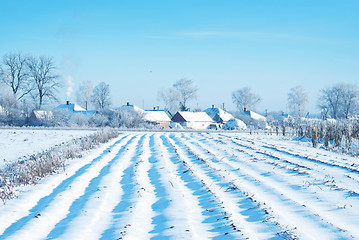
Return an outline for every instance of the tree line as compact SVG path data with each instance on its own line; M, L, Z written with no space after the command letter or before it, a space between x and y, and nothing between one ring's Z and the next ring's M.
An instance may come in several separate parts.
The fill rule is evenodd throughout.
M41 110L46 105L53 102L59 102L58 95L60 88L64 87L63 79L58 70L52 57L44 56L35 56L30 54L14 53L10 53L3 56L0 62L0 111L5 114L6 122L17 123L21 117L28 118L32 110ZM81 85L77 93L77 97L79 102L83 103L87 111L89 104L98 109L103 109L107 108L111 105L110 88L108 84L101 82L97 86L93 87L91 82L85 80Z
M11 120L11 115L14 118L20 114L27 115L34 109L41 110L45 104L52 102L58 102L58 92L60 88L64 87L63 81L60 75L52 57L42 56L34 56L29 54L15 53L5 54L0 62L0 83L9 90L5 90L2 86L0 93L0 106L5 109ZM347 119L354 115L359 113L359 93L356 85L340 83L327 88L320 90L317 105L323 119L331 118L338 119ZM171 87L159 90L158 93L158 99L163 102L166 109L173 114L179 111L190 111L189 102L197 98L198 88L194 85L194 80L183 78L173 83ZM91 81L84 81L80 85L76 93L77 99L77 103L86 109L109 109L111 105L110 88L109 84L102 82L94 87ZM304 88L299 85L290 89L287 95L287 105L290 113L297 119L303 118L307 114L306 107L309 99L308 94ZM244 87L232 92L232 100L235 105L238 112L245 108L252 109L263 100L261 97L253 92L249 87Z
M333 86L326 88L320 90L317 106L323 119L331 118L336 119L347 119L351 116L359 114L359 94L358 87L353 84L338 83ZM175 82L171 87L159 90L158 97L164 104L166 108L171 112L186 111L190 110L188 106L189 101L196 99L198 89L194 84L193 80L183 78ZM292 88L291 88L287 94L287 105L290 113L296 120L304 117L307 115L306 108L309 98L307 91L301 86L297 86ZM235 105L238 112L243 110L244 108L251 109L255 109L256 105L260 103L262 99L259 95L254 93L249 87L244 87L232 92L232 100Z

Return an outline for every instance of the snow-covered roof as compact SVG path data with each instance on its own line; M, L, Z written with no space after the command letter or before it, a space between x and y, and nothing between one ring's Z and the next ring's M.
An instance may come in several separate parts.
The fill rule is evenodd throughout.
M206 112L195 112L179 111L181 112L177 112L176 115L179 114L183 117L186 122L213 122L213 121L210 117Z
M226 122L232 118L234 117L229 113L220 108L212 107L213 108L208 108L205 110L203 111L206 112L214 121L216 116L216 115L221 118L223 122Z
M144 113L145 112L144 110L140 108L135 105L134 105L127 103L127 104L120 107L119 110L126 110L130 109L140 113Z
M86 111L85 109L76 104L62 104L58 106L54 109L66 109L70 111Z
M52 111L36 110L34 110L33 113L37 120L38 119L45 119L52 118L53 116L53 115Z
M171 120L165 111L160 111L157 110L153 111L145 111L145 113L144 118L149 121L156 122L170 122Z
M243 113L249 116L253 119L259 121L265 121L267 120L266 117L263 116L250 110L245 110L247 111L243 111Z

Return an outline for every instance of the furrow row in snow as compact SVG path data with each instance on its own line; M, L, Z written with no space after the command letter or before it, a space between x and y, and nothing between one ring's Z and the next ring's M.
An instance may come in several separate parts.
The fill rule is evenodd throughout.
M123 193L120 182L122 178L124 170L128 168L131 162L131 160L136 154L136 148L141 141L140 136L136 136L135 140L127 144L123 151L119 151L110 163L103 168L99 175L92 179L84 195L77 199L73 204L76 208L74 212L69 212L67 219L60 224L58 224L60 229L65 227L63 234L56 236L56 227L52 232L57 238L66 239L99 239L101 235L108 227L112 221L112 211L120 200ZM52 238L51 234L47 238Z
M91 180L100 174L101 170L109 164L109 162L113 160L118 152L126 146L131 139L125 138L120 143L116 144L104 155L97 159L97 161L92 161L87 169L81 171L77 171L72 177L71 181L64 182L67 183L59 189L54 189L51 198L47 199L47 201L39 201L41 205L37 206L36 208L38 212L33 216L29 215L27 221L15 224L20 228L16 231L10 231L11 235L6 237L9 239L41 239L45 238L61 220L66 217L69 212L71 206L75 200L85 194L87 188Z
M0 209L0 213L1 219L6 219L6 221L0 221L0 232L2 237L6 236L8 232L12 232L19 228L32 218L35 217L39 210L41 210L42 204L46 204L54 198L59 193L68 187L75 178L89 169L92 164L99 161L109 154L116 147L126 145L128 136L122 136L105 144L101 147L95 150L91 151L91 153L80 159L72 160L71 164L67 166L66 171L63 173L50 176L46 178L39 184L35 186L27 186L23 188L19 197L8 202L7 205Z
M179 144L183 139L177 138L179 137L170 136L169 141L174 147L178 154L180 159L192 170L194 175L199 179L201 179L202 183L212 192L221 204L222 210L226 215L227 218L231 220L233 225L234 229L237 229L237 232L231 232L241 238L239 231L244 235L243 238L256 239L267 239L277 235L277 232L269 232L271 231L275 231L275 228L272 229L266 228L264 223L253 222L249 220L248 216L242 214L241 212L248 210L240 207L237 203L239 200L239 196L237 196L219 184L215 182L215 180L208 175L209 173L204 170L204 163L194 163L191 157L195 157L196 155L189 152L187 147L183 146L179 146Z
M252 198L261 203L266 205L267 209L270 208L274 215L278 218L278 222L283 226L289 226L301 235L306 237L323 236L326 232L328 237L333 235L333 233L340 234L340 229L333 228L331 225L323 221L320 221L322 216L318 217L316 212L310 213L308 208L299 203L295 197L298 194L293 190L286 186L269 178L264 177L256 168L250 168L239 161L235 162L227 159L228 154L224 152L219 152L219 150L213 150L212 144L203 151L203 144L200 144L199 141L194 140L190 141L187 138L186 144L192 152L202 159L213 168L213 170L217 172L227 179L240 189L243 189L250 194L253 195ZM304 222L300 225L293 225L295 218L298 222ZM311 228L312 230L309 236L307 234L310 226L317 226ZM201 145L200 147L196 147L193 142ZM319 212L320 210L316 208L312 208ZM302 195L300 199L305 199ZM217 144L216 149L220 146ZM231 147L227 145L226 148Z

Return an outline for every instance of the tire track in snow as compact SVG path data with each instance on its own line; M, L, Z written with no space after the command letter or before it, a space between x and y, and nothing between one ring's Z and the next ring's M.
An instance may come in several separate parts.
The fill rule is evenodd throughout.
M54 199L57 194L64 190L73 182L75 178L88 170L91 166L93 164L99 161L107 155L116 145L125 140L128 136L121 136L96 150L90 152L92 154L80 159L73 164L69 165L64 173L52 175L45 179L45 181L38 185L34 186L35 190L23 193L20 197L9 202L5 207L1 209L0 215L2 219L7 219L7 221L1 221L0 230L1 235L0 239L2 239L20 228L35 217L41 210L42 206L45 206ZM93 155L99 155L94 158ZM9 209L14 209L13 211L9 211ZM22 206L20 210L18 206Z
M31 217L26 223L21 225L17 231L11 231L13 234L6 239L43 239L48 235L58 222L62 220L68 213L70 207L74 200L78 198L84 194L86 189L90 182L90 180L99 175L101 170L112 160L113 160L120 149L123 149L129 141L133 140L134 135L130 140L127 138L117 144L105 155L94 162L92 162L90 166L82 171L74 175L72 179L68 182L58 191L54 191L54 196L39 207L39 215L36 217Z
M197 156L191 152L186 145L185 141L183 141L185 145L180 144L181 140L178 138L171 135L168 141L176 148L180 158L183 161L192 169L194 174L200 179L213 194L217 198L220 203L226 218L231 221L234 231L229 234L235 234L237 238L262 239L268 239L275 238L279 234L275 231L276 227L269 228L263 221L258 224L258 222L252 220L246 215L241 214L249 209L247 208L241 208L241 206L238 202L242 201L248 197L238 194L234 191L226 191L230 185L230 182L226 182L221 185L208 175L215 175L216 173L210 171L204 172L205 165L203 159L199 159L196 163L192 163L191 156ZM223 177L221 176L216 179L223 179ZM242 233L241 235L238 231Z
M261 203L266 202L278 216L282 219L281 222L291 213L293 215L292 219L300 219L301 214L308 222L300 221L306 224L311 220L306 216L312 216L314 221L312 226L320 222L324 217L323 226L318 228L317 236L323 236L324 232L330 228L337 228L336 233L341 235L342 229L343 226L332 226L332 222L338 216L326 208L316 199L311 199L314 197L303 195L301 191L296 191L289 187L291 183L289 182L285 183L283 177L276 181L274 177L267 178L258 172L258 162L254 163L250 161L230 161L224 156L228 156L227 149L230 148L230 144L224 142L223 145L216 143L217 148L215 150L212 145L206 147L199 141L191 140L200 145L200 148L204 148L207 152L222 162L223 167L217 166L217 169L225 170L228 174L227 178L229 178L236 185L243 187L243 182L246 181L258 182L263 191L255 192L256 187L250 186L250 182L246 183L251 187L247 187L247 191L254 193L253 199L258 199L258 196L263 196L264 191L266 195L265 199L259 198ZM281 208L286 207L277 205L275 202L276 197L280 197L278 202L286 202L287 210ZM239 175L241 178L237 185L235 176L230 177L230 175ZM295 211L290 212L290 201L294 204ZM301 230L304 235L308 228L304 226ZM234 172L234 170L238 170L240 172L244 172L242 176ZM208 158L207 154L201 153L201 158ZM351 225L349 220L346 225L352 226L348 229L356 228ZM297 227L296 231L300 230L300 226L296 225L291 227L293 228ZM328 239L334 235L329 232L327 236ZM280 216L283 212L287 212L286 216ZM224 152L219 152L219 148L225 149ZM287 223L290 227L291 220L287 220ZM307 214L306 211L311 211L311 214ZM301 213L295 217L294 217L297 212ZM272 200L272 205L267 203ZM249 168L248 169L249 164L254 164ZM331 226L324 226L329 223ZM275 211L274 205L278 209ZM302 201L304 202L298 202L298 200ZM315 234L313 231L311 234Z
M137 148L141 145L143 138L138 135L133 139L131 139L102 170L99 175L92 179L91 180L83 195L74 201L71 206L67 217L57 224L47 238L72 239L99 239L101 235L110 225L112 220L112 216L111 212L120 200L123 193L120 182L123 176L123 171L129 167L136 153Z

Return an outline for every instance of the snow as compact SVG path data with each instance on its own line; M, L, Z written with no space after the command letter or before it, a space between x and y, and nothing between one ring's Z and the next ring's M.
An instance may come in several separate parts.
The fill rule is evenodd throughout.
M203 111L205 112L215 121L216 114L220 119L221 119L223 123L225 123L230 120L230 119L234 117L229 113L220 108L219 108L211 107L213 108L208 108L205 110Z
M212 123L213 121L209 116L207 113L203 112L191 112L181 111L176 114L180 114L187 122L207 122Z
M64 109L69 111L72 112L76 111L77 112L84 112L87 110L83 108L76 104L62 104L58 106L54 109L61 110L59 109Z
M228 130L243 130L247 129L246 124L242 121L238 119L234 118L231 118L230 120L225 123L222 127L223 129Z
M156 122L170 122L171 120L165 111L145 111L145 113L144 118L149 121Z
M18 190L18 197L9 201L0 207L0 234L2 239L221 239L359 239L359 169L358 158L348 156L310 147L309 143L295 141L281 136L226 132L122 132L119 137L85 154L83 158L72 160L68 165L65 171L45 178L37 185L23 187Z
M88 135L95 132L91 130L59 130L37 129L0 129L0 167L4 166L5 162L11 162L19 158L39 152L48 149L54 145L58 145L64 142L70 141L72 139L77 138Z
M263 116L257 113L250 110L245 110L247 111L243 111L244 114L249 116L253 119L259 121L266 121L266 118Z
M177 129L183 129L183 128L180 124L180 123L175 122L171 122L169 126L170 128Z

